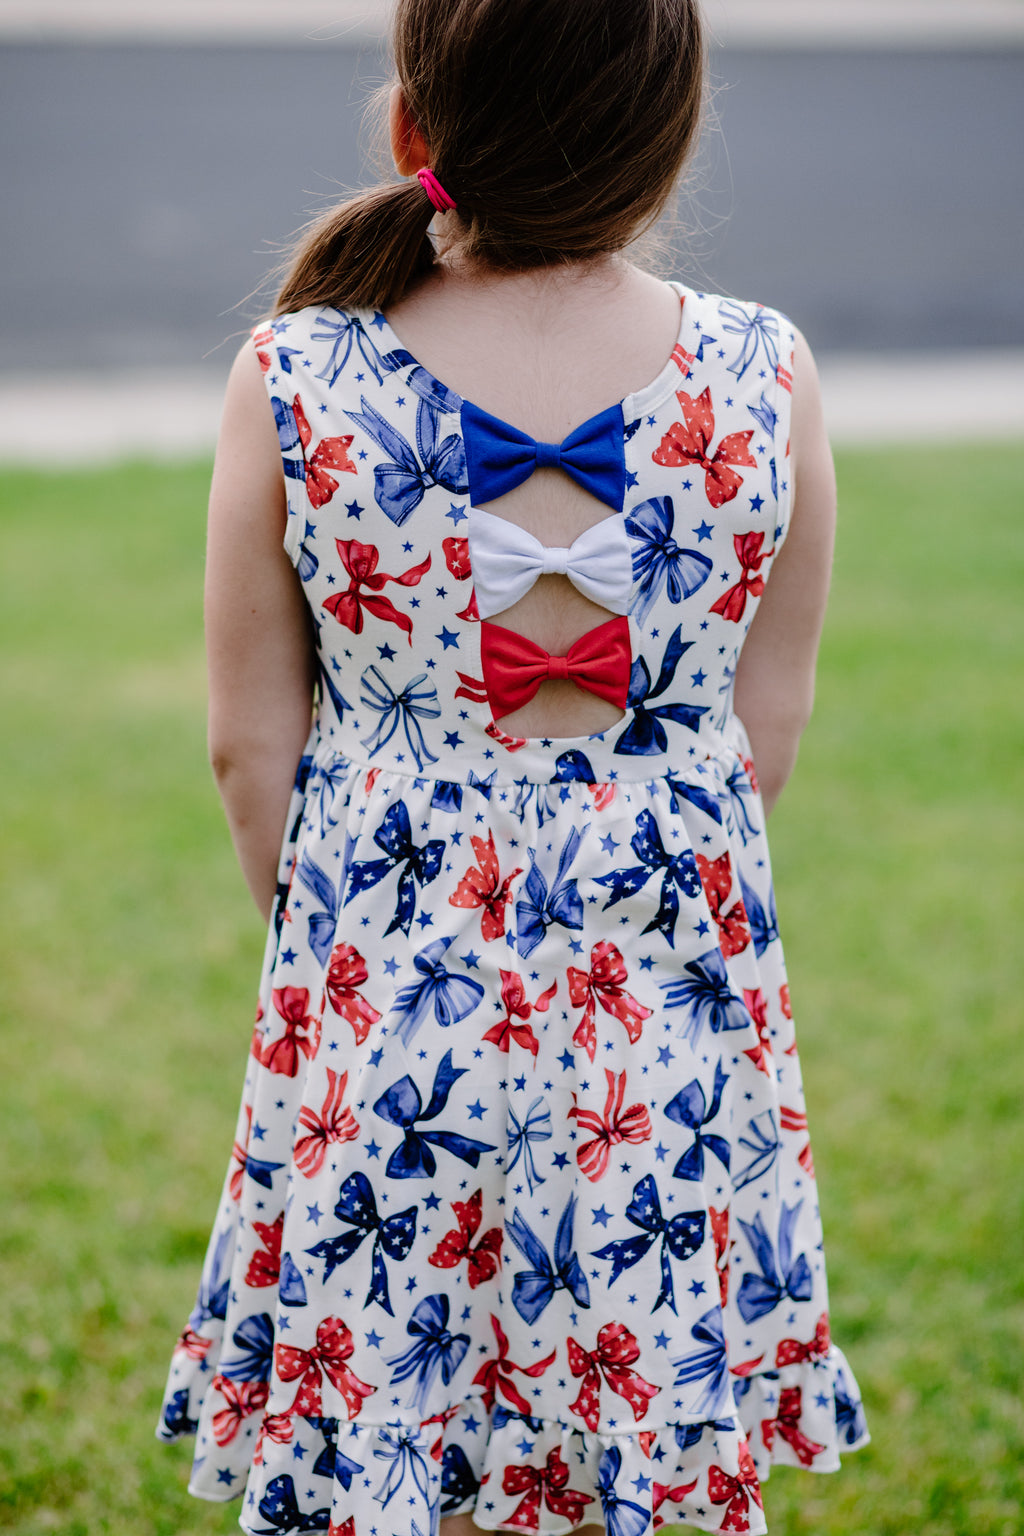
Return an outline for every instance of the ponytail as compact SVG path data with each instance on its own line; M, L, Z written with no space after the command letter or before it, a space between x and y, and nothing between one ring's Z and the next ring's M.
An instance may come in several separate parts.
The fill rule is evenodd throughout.
M331 209L306 230L286 272L274 306L275 315L326 302L339 307L382 309L400 298L410 284L435 264L434 249L428 231L435 210L419 181L376 186Z

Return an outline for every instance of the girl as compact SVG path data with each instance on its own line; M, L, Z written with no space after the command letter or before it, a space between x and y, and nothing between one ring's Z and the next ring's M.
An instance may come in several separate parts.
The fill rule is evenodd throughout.
M665 1523L764 1532L760 1484L774 1461L826 1471L867 1438L854 1379L830 1336L814 1176L763 824L790 771L808 715L833 542L834 486L813 364L804 341L778 312L657 281L620 253L660 212L695 141L705 50L692 0L398 0L389 130L401 182L339 206L304 239L276 305L232 369L212 489L207 590L212 760L243 869L270 933L234 1154L192 1318L179 1341L159 1433L199 1432L192 1491L211 1500L241 1495L244 1531L410 1536L492 1529L641 1536Z

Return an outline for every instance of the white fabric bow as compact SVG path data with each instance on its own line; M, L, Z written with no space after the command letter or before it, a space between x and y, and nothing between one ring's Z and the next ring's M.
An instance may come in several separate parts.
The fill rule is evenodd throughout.
M633 585L631 548L622 515L609 516L586 530L568 547L545 546L530 533L508 520L471 506L468 531L471 568L479 616L484 619L511 606L527 593L541 574L565 574L575 587L596 604L616 614L626 614Z

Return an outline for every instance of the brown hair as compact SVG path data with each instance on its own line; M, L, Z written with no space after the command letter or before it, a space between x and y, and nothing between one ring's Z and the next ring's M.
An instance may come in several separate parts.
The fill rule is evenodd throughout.
M459 247L466 257L493 269L518 270L591 258L621 249L650 226L662 210L697 135L704 89L705 44L696 0L398 0L392 35L397 77L410 113L430 149L431 167L456 204ZM428 231L435 210L417 179L374 187L333 208L304 232L276 299L275 313L325 303L348 307L386 307L437 259Z

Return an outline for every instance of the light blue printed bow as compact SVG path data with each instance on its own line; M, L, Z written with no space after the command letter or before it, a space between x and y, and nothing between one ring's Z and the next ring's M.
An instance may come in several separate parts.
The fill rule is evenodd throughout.
M419 719L437 719L442 713L436 690L428 681L426 673L416 675L397 693L377 666L372 664L363 673L361 679L361 701L365 707L380 715L377 727L362 743L373 755L388 743L400 727L404 728L405 739L418 768L422 769L425 762L436 762L438 757L427 749Z

